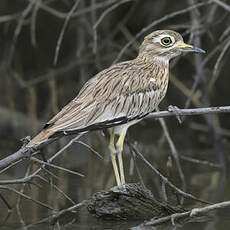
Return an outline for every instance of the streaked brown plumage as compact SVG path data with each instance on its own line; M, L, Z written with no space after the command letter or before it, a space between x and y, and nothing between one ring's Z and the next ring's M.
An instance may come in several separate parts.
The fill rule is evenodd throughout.
M30 147L40 144L49 138L54 137L92 130L110 128L111 139L110 140L110 148L112 155L112 160L116 177L117 184L125 183L124 177L123 166L121 155L126 132L129 126L137 122L146 115L155 110L156 107L164 97L167 91L169 71L169 60L174 57L180 55L182 51L188 51L203 52L201 49L185 44L181 35L176 32L168 30L158 30L145 37L144 41L140 47L139 54L134 60L132 60L116 64L102 71L85 83L79 94L54 117L49 121L41 132L29 142L27 146ZM114 136L116 133L120 136L117 143L117 151L114 147ZM116 151L118 155L120 174L116 165Z

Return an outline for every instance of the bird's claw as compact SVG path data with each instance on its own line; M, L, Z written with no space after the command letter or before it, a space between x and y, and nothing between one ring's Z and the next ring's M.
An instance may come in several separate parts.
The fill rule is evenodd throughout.
M118 185L112 188L112 191L116 193L127 193L126 184L121 184L119 185Z

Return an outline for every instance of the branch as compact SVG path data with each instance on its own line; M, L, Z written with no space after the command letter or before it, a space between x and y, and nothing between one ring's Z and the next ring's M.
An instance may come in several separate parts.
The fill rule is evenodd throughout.
M96 22L93 27L94 33L94 43L93 47L94 53L96 53L97 45L97 28L101 22L102 22L106 15L121 5L128 2L133 1L131 0L125 0L121 1L117 3L116 3L103 12L100 17Z
M14 33L13 39L11 45L9 52L8 60L7 61L8 67L10 66L12 61L16 46L17 41L20 33L22 29L25 19L31 11L32 10L35 3L35 0L32 0L23 11L19 19L15 30Z
M208 114L225 113L229 113L230 111L230 106L209 107L204 108L186 109L181 109L177 108L175 109L170 106L168 107L168 111L164 111L156 112L151 113L144 118L158 118L172 116L186 116L197 115Z
M66 172L70 173L74 175L77 175L81 177L84 177L84 175L75 171L64 168L56 165L52 164L49 163L38 159L34 157L29 158L33 161L38 163L42 165L46 165L57 169L62 170Z
M63 216L70 212L74 212L72 211L76 212L79 209L87 205L88 201L89 200L83 200L83 201L79 203L65 209L63 209L58 212L57 212L50 217L49 220L50 224L53 225L57 222L57 220L61 218Z
M90 6L83 9L79 10L73 14L72 13L71 18L74 18L84 14L92 12L93 10L97 10L103 8L112 4L116 2L118 0L107 0L107 1L100 3L94 4L93 8L90 4ZM61 19L65 19L68 13L64 13L57 10L41 2L40 4L40 8L45 11L49 13L49 14Z
M230 12L230 5L227 4L222 1L218 0L213 0L211 1L215 3L226 10Z
M0 184L0 189L4 189L15 193L20 196L37 204L50 210L55 211L55 208L52 207L44 203L34 199L31 197L13 188L6 186L1 186Z
M170 187L178 194L185 198L189 199L206 204L210 204L210 203L204 200L197 198L191 194L187 193L183 191L177 187L170 181L169 181L167 177L166 177L162 174L147 160L146 159L133 145L128 143L131 148L132 148L136 155L140 157L141 161L142 159L146 165L166 184Z
M134 42L146 32L161 23L162 23L167 20L175 17L186 13L196 8L197 8L213 3L210 1L206 1L208 2L201 2L197 4L194 4L194 5L187 8L185 8L181 10L175 11L164 16L156 20L155 20L151 23L145 27L138 33L136 34L134 38L127 43L121 50L112 64L117 63L117 62L121 57L130 45Z
M186 191L186 183L184 174L180 163L179 156L178 152L174 143L169 133L168 126L167 128L166 123L164 119L163 118L159 118L159 120L163 130L165 136L171 150L172 157L174 158L175 162L179 175L182 185L182 190ZM182 198L180 202L182 205L183 201Z
M226 113L230 112L230 106L210 107L205 108L187 109L181 109L170 106L169 105L168 111L153 112L146 116L145 118L159 118L163 117L174 116L178 117L183 115L184 116L196 115L207 114ZM0 160L0 169L2 169L8 166L21 159L25 159L30 157L32 154L40 149L45 146L56 140L57 139L48 139L48 140L35 148L27 147L24 146L16 152L7 157L4 158ZM70 144L70 145L80 137L81 136L77 136L77 139L74 139ZM66 148L70 147L69 146L68 144L65 148Z
M171 221L174 226L175 224L175 222L174 221L179 219L189 217L193 217L203 215L210 212L210 211L214 211L214 210L223 208L230 207L230 201L224 201L226 202L215 203L217 204L210 205L200 208L195 208L189 211L184 212L180 213L173 214L165 217L160 218L155 220L153 219L145 223L144 226L154 226Z
M60 33L57 43L56 47L54 60L53 64L56 66L59 54L60 47L64 36L64 34L70 19L72 15L78 6L80 2L80 0L77 0L66 17Z

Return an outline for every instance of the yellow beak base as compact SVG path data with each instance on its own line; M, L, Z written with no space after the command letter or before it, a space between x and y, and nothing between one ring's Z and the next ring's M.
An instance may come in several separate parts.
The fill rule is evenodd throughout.
M205 51L200 48L196 47L195 46L184 43L180 44L176 47L183 52L193 52L202 53L206 53Z

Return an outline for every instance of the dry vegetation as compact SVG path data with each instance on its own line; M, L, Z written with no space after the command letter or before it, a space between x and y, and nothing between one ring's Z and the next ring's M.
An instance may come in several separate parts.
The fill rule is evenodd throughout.
M0 90L0 133L1 137L0 146L0 224L17 223L21 226L28 227L40 222L50 221L56 226L63 213L70 212L86 205L85 201L96 191L113 187L114 181L108 157L107 140L99 132L91 133L81 136L65 138L42 149L23 149L20 139L28 135L32 136L38 132L46 121L75 96L85 81L98 72L118 61L134 58L137 53L140 42L147 33L157 29L172 29L180 32L187 41L207 51L206 55L193 55L177 58L171 62L170 86L166 97L160 106L164 112L156 112L130 130L129 140L126 144L127 159L126 170L130 176L129 181L140 181L152 190L156 191L156 195L166 202L200 208L189 210L159 219L149 221L140 227L170 222L175 225L179 219L207 213L216 209L229 207L230 201L230 196L224 193L228 188L230 121L229 117L230 107L229 77L230 71L229 61L230 39L230 4L223 0L179 0L175 1L163 0L46 0L0 0L0 73L1 79ZM75 214L72 220L78 221L85 218ZM192 194L193 185L201 191ZM201 208L205 202L210 204ZM178 107L167 107L171 104ZM155 117L158 121L152 122ZM26 211L29 206L31 211Z

